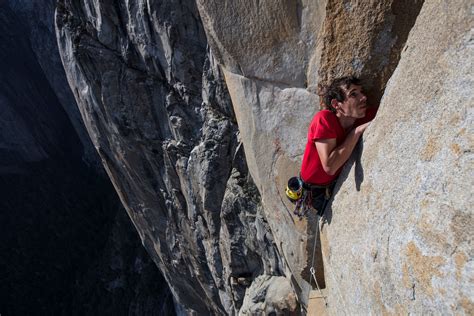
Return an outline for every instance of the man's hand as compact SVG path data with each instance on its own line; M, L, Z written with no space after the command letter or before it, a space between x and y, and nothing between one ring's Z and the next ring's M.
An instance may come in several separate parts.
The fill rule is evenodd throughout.
M365 123L356 127L355 129L355 133L360 135L363 134L363 133L367 128L370 124L372 122L368 122L366 123Z
M344 164L350 156L355 146L363 133L367 128L371 122L366 123L358 126L352 130L348 135L345 140L341 145L336 147L337 143L335 138L333 139L319 139L315 141L315 145L322 164L322 166L325 172L330 175L334 175Z

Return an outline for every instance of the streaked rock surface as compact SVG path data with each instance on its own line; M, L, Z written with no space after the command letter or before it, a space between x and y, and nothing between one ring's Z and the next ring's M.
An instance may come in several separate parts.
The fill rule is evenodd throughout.
M58 5L56 26L63 63L90 136L99 153L120 197L140 235L144 245L166 278L176 299L189 313L208 314L237 313L242 304L246 290L255 278L262 275L278 276L283 274L283 266L261 207L260 195L248 173L245 157L231 103L223 79L212 54L206 47L207 42L194 1L138 1L115 4L104 1L90 1L79 4L73 1L60 1Z

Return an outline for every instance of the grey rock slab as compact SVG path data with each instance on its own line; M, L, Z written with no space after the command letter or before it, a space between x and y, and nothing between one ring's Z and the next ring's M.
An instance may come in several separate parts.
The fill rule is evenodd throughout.
M295 206L287 202L284 190L289 177L298 175L299 162L302 156L306 140L306 128L316 110L317 96L303 89L279 86L266 82L250 79L224 71L227 85L232 98L242 140L245 145L250 173L260 191L265 208L265 214L274 235L276 243L284 258L291 275L304 294L298 296L304 302L310 288L307 270L312 257L313 240L317 227L315 217L299 221L292 213Z
M216 1L198 1L198 6L209 41L219 63L229 71L246 77L251 78L302 87L306 85L306 69L310 61L310 53L316 44L316 36L322 22L323 4L316 1L291 1L287 0L269 1Z

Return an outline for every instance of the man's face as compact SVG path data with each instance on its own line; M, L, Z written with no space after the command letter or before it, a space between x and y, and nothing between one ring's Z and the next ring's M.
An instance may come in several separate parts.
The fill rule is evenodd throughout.
M338 112L342 115L346 117L357 118L361 118L365 117L367 106L366 102L367 98L363 92L362 87L357 85L350 85L349 88L341 87L345 94L346 99L342 102L338 102Z

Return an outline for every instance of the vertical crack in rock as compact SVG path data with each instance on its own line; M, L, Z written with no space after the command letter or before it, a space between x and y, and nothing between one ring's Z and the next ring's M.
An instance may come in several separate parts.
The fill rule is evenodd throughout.
M358 76L365 81L369 100L375 104L379 103L388 80L397 66L403 46L423 4L424 0L410 1L395 1L391 0L358 2L328 0L326 6L326 16L320 37L321 49L320 66L318 72L319 82L325 84L337 77L351 74Z
M259 289L266 289L274 278L279 278L283 269L273 243L273 237L263 215L259 194L248 172L231 102L221 74L211 52L206 49L207 43L194 1L137 1L110 4L104 1L91 1L80 3L64 0L57 3L56 24L59 45L66 72L88 130L120 197L141 237L143 243L166 278L177 301L190 312L219 314L236 313L241 309L246 295L251 296L255 278L263 277L265 282L259 284ZM288 307L268 304L267 311L277 311ZM294 296L290 300L293 310L297 308ZM251 308L256 304L249 301L244 308ZM264 298L252 300L264 305Z

